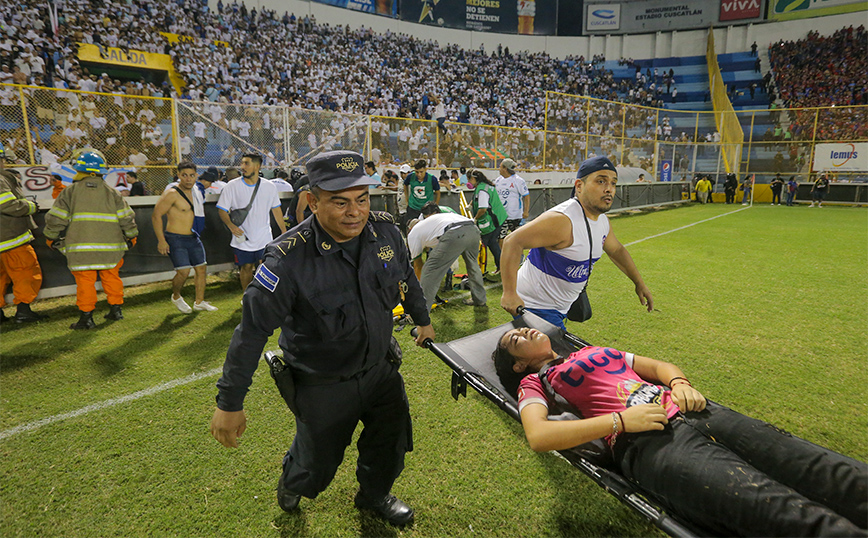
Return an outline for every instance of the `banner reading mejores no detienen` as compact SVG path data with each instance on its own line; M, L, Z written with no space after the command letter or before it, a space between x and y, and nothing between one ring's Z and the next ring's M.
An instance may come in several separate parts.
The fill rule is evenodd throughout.
M711 26L736 24L761 21L765 12L766 0L648 0L632 2L585 2L584 26L585 34L611 34L644 33L660 31L703 29Z
M558 0L400 0L400 18L410 22L465 30L528 35L556 35Z

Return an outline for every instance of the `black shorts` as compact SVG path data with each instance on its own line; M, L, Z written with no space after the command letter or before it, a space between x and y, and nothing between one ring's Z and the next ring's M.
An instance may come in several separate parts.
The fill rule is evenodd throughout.
M510 233L516 230L520 227L521 219L508 219L503 224L500 229L500 238L502 239L506 237Z

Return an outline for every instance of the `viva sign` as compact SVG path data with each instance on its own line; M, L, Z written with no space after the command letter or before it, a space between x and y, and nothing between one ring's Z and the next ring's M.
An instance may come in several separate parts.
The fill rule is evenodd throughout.
M760 17L761 11L761 4L760 0L721 0L720 5L720 13L719 20L722 21L749 19Z

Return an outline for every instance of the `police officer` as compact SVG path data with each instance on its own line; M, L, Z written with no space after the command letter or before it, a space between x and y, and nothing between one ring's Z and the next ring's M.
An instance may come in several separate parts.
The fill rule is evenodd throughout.
M358 443L357 477L361 486L355 498L356 507L371 510L395 525L410 523L415 512L389 492L393 483L403 468L405 452L412 450L411 421L407 399L397 362L388 360L392 326L392 310L400 300L419 326L417 345L434 336L422 291L408 260L407 249L390 213L370 212L368 187L374 182L365 173L361 154L347 151L331 151L316 156L306 164L311 191L306 194L313 215L268 245L264 261L244 295L242 320L233 335L218 387L217 406L211 424L211 433L223 446L234 447L247 425L242 403L267 340L276 328L281 327L280 346L292 375L294 396L280 389L296 419L296 436L283 461L283 472L277 487L278 505L287 512L296 509L302 496L314 499L332 480L360 419L365 425Z

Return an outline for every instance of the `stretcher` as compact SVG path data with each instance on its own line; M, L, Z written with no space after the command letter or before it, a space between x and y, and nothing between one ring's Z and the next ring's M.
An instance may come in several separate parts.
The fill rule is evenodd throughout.
M520 422L517 400L504 389L495 371L491 355L502 335L512 328L529 327L539 330L549 336L554 351L564 356L590 344L582 339L562 330L534 315L526 312L516 320L475 334L445 343L426 342L426 347L452 369L451 392L454 400L466 395L467 386L471 387L489 400L514 419ZM608 447L601 440L568 450L558 451L558 454L627 506L669 535L675 537L714 536L713 532L679 520L663 511L659 504L637 486L620 475L614 467ZM550 417L550 421L577 418L571 414Z

